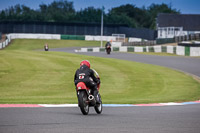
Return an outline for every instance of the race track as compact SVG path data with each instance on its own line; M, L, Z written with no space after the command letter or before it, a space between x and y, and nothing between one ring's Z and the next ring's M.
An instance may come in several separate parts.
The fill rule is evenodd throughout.
M98 115L95 113L94 109L90 108L90 114L86 116L82 115L78 107L66 108L0 108L0 133L69 133L122 133L120 132L129 133L199 133L200 129L200 104L194 104L192 105L162 106L140 107L104 107L102 114ZM168 67L189 73L200 77L200 58L195 58L175 56L158 56L137 54L119 53L111 53L111 55L107 55L104 53L89 53L77 53L82 54L96 56L121 59L145 63L158 65ZM60 51L74 53L74 48L66 48L62 49L54 49L49 51Z
M0 132L3 133L123 133L186 133L199 133L200 129L200 108L199 104L197 105L171 106L157 107L105 107L103 110L103 114L97 115L91 107L89 115L85 116L81 114L79 108L4 108L0 109Z

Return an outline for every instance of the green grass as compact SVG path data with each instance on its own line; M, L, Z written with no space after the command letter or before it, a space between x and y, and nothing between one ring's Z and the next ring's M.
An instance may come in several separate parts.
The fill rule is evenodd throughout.
M6 50L31 50L44 49L44 44L47 43L48 43L48 45L50 49L53 48L71 47L75 47L92 46L100 46L100 42L98 41L90 41L74 40L51 40L39 39L41 40L33 39L15 39L17 40L13 40L11 44L12 46L7 47Z
M77 103L77 98L75 92L75 87L73 82L74 74L79 65L80 61L84 59L90 60L92 68L95 68L101 76L101 83L102 81L100 92L104 103L144 103L167 102L192 101L200 99L200 83L195 80L190 76L184 74L184 73L172 70L168 68L158 66L139 63L128 61L95 57L59 52L31 51L42 47L47 40L14 40L12 44L5 49L0 51L0 103L33 103L37 104L42 103L50 104ZM90 44L84 41L78 41L78 43L73 41L60 41L48 40L48 43L52 45L51 47L63 47L72 46L72 43L83 46L89 45L92 46L92 43Z

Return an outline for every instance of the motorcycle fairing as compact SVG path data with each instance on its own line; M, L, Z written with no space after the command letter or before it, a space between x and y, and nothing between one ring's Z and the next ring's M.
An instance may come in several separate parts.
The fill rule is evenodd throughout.
M87 88L84 82L79 82L77 85L77 91L80 90L89 90L88 86Z

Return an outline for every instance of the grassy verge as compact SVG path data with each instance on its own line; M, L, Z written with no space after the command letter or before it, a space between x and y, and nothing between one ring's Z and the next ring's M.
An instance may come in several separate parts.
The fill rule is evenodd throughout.
M6 50L31 50L44 49L44 44L47 43L48 43L48 45L50 49L53 48L71 47L80 47L89 46L87 47L92 46L98 46L96 47L100 46L100 42L98 41L91 41L75 40L51 40L39 39L41 40L33 39L15 39L17 40L13 40L10 46L7 47Z
M0 51L0 103L45 103L47 104L77 103L74 84L73 83L74 74L79 65L80 61L84 59L90 60L94 69L100 74L102 82L100 91L104 103L144 103L167 102L187 101L200 99L200 83L195 80L190 76L188 76L183 73L179 72L163 67L114 59L108 59L97 57L92 57L61 52L32 51L28 49L38 49L39 45L36 47L34 43L30 40L25 41L27 40L15 40L7 49ZM72 45L67 43L67 41L62 44L59 41L52 44L62 47L61 45ZM27 46L22 47L22 43ZM84 41L78 43L85 43ZM43 46L44 42L40 44Z

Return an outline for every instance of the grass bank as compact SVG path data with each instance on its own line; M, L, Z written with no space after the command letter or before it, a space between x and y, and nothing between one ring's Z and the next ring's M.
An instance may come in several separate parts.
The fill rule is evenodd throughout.
M91 41L75 40L54 40L38 39L15 39L14 41L13 39L11 45L6 48L6 50L31 50L44 49L44 46L47 42L50 49L53 48L71 47L82 47L86 46L90 47L91 46L95 46L99 47L100 46L100 42L98 41Z
M128 61L95 57L59 52L31 51L42 47L46 41L40 40L14 40L12 44L7 48L0 51L0 103L33 103L37 104L42 103L50 104L77 103L74 84L73 83L74 74L79 65L80 61L85 59L90 60L92 68L95 68L101 76L101 88L100 90L102 97L104 103L144 103L167 102L187 101L200 99L200 83L193 79L192 77L180 72L175 71L168 68L158 66L139 63ZM72 46L70 41L58 41L50 40L47 42L53 46L50 47L63 47ZM89 44L84 41L81 41L76 44L83 46L96 44Z

